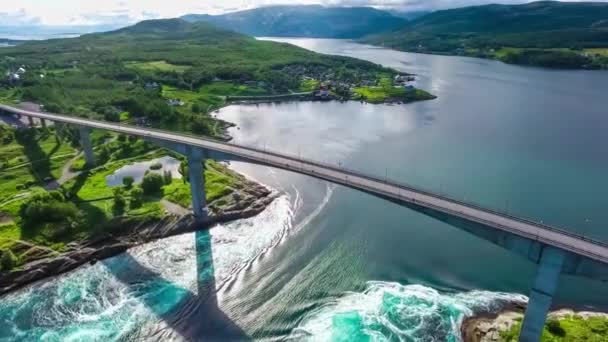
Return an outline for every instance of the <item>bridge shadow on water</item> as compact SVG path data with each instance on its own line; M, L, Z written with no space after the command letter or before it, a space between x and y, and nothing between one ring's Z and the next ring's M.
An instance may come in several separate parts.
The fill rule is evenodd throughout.
M107 260L103 262L107 269L120 281L128 287L130 294L139 300L171 329L186 341L248 341L252 339L219 308L218 304L211 245L211 237L208 230L195 232L195 245L197 276L197 294L187 289L175 284L143 265L130 255L126 253L113 260Z

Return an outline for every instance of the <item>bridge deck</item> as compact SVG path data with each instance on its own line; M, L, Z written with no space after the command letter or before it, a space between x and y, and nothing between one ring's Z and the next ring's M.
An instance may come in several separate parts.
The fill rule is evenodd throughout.
M377 178L341 168L296 157L239 145L165 131L53 114L27 111L0 104L0 110L11 113L35 117L58 122L112 131L124 134L199 147L232 155L255 162L311 176L398 201L414 204L485 225L493 228L552 246L608 264L608 244L587 238L543 224L486 209L391 181Z

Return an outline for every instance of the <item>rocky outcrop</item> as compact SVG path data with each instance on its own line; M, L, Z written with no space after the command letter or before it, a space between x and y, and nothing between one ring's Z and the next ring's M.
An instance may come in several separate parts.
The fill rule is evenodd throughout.
M484 313L465 319L462 324L461 329L462 338L464 342L497 342L502 341L501 333L510 331L512 327L521 322L524 316L525 306L521 304L515 304L496 313ZM585 319L592 317L599 317L608 318L608 313L592 312L578 312L568 309L561 309L550 313L549 314L548 320L559 320L563 318L575 316Z
M170 215L158 221L145 223L131 227L119 236L109 234L100 236L93 239L70 243L65 251L60 254L50 249L33 245L22 241L18 242L16 248L22 253L30 256L29 262L16 271L0 273L0 295L13 291L25 285L70 271L86 263L91 263L120 254L135 246L159 239L209 228L217 223L252 217L260 213L276 198L278 194L256 184L236 195L238 199L231 204L211 212L209 217L205 222L197 223L191 214L182 216Z

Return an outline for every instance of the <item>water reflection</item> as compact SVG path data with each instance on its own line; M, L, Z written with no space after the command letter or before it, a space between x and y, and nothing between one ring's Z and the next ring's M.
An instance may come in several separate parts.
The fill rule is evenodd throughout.
M141 183L146 172L150 171L155 173L162 174L165 172L171 172L174 178L182 177L179 171L180 167L180 161L172 157L168 156L152 160L134 163L123 167L117 170L112 174L106 177L106 182L108 186L113 187L122 185L123 179L126 177L132 177L137 185ZM163 165L160 169L153 170L151 167L157 164Z

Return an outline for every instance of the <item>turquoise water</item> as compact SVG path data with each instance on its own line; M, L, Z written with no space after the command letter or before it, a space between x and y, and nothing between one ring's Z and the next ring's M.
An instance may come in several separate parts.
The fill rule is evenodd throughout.
M536 268L530 262L462 231L421 214L348 189L291 173L235 162L232 166L284 195L259 217L213 228L208 236L189 234L148 244L105 262L83 268L0 299L0 341L31 340L218 340L403 341L458 341L461 320L477 311L492 310L507 301L524 302ZM401 106L374 106L357 103L292 103L251 106L234 106L223 109L218 116L239 125L232 132L237 142L300 155L390 178L604 239L608 238L603 223L608 221L604 198L608 190L607 113L608 72L558 71L519 67L483 60L409 54L332 40L293 40L297 44L323 52L354 56L419 74L418 85L440 96L437 100ZM608 306L608 290L604 283L563 276L556 301L559 305L574 305L599 310Z

